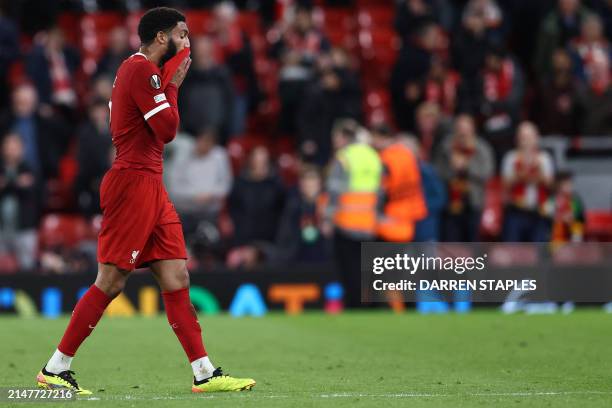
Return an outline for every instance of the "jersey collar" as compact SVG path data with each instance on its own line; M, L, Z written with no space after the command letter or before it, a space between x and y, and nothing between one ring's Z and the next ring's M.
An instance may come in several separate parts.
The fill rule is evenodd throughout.
M139 55L142 56L146 59L148 60L148 59L145 54L144 54L140 52L137 52L135 53L131 56L135 56Z

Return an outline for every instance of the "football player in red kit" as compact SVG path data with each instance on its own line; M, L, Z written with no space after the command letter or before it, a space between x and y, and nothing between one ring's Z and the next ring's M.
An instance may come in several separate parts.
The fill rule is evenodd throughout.
M160 7L148 11L139 21L138 32L142 44L139 51L125 60L117 71L110 103L110 129L117 156L101 183L100 195L103 218L98 244L98 274L95 282L77 303L66 331L50 360L37 375L38 386L42 388L68 388L79 394L92 394L78 385L70 368L71 362L82 342L91 334L109 303L121 292L130 273L136 268L149 266L161 289L168 320L189 359L194 373L192 392L234 391L251 389L255 384L255 380L234 378L223 374L221 369L213 366L204 348L199 323L189 296L189 276L186 267L186 249L180 220L162 183L162 157L164 146L174 139L179 123L177 95L192 60L187 56L177 66L171 58L185 54L183 50L189 46L188 29L184 15L175 9ZM164 88L163 74L172 76ZM162 72L171 66L175 66L175 72Z

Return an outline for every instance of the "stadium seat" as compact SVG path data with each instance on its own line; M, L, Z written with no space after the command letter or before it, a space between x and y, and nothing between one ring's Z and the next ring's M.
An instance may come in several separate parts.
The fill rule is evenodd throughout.
M588 241L589 240L604 242L612 242L612 212L606 211L590 210L592 211L587 211L586 216L585 235Z
M126 20L126 24L129 34L129 43L132 49L137 49L140 45L140 41L137 30L140 19L144 13L144 11L136 11L128 14Z
M79 45L83 54L83 68L84 72L90 75L95 71L97 62L104 52L108 41L108 34L112 29L125 23L123 14L113 12L101 12L99 13L86 14L82 16L79 26L80 30Z
M382 6L376 6L374 7L367 7L359 9L357 18L358 24L361 29L382 28L393 29L393 27L395 16L395 11L393 8Z
M55 214L49 214L44 216L41 222L39 233L40 246L41 250L58 247L73 247L83 240L90 236L90 229L84 217L77 215Z
M382 123L390 123L392 118L391 111L390 95L388 90L385 88L376 88L374 89L366 90L363 107L368 125L372 125Z
M238 23L242 30L246 32L249 37L258 36L262 36L263 32L262 28L259 14L256 12L252 12L247 11L239 13L238 18Z
M287 186L293 186L297 183L299 168L299 161L297 156L293 154L289 153L283 153L278 156L277 163L279 174L283 182Z
M64 12L59 15L57 20L57 24L63 32L65 39L68 43L74 46L80 46L80 38L81 38L79 30L74 28L79 27L80 21L80 14L73 12Z
M226 202L219 214L217 224L221 238L224 240L230 239L234 233L234 225L229 213Z
M336 29L341 30L347 33L354 31L356 27L356 22L352 10L349 8L325 8L322 13L323 22L323 26L325 30L332 29Z
M0 275L5 274L11 274L19 272L19 266L17 260L13 254L9 253L4 253L0 253Z
M332 46L344 48L346 50L352 52L356 49L357 43L355 39L353 34L343 29L339 29L330 27L324 30L325 35L331 44Z
M45 187L47 195L44 205L44 211L59 212L69 210L74 207L74 194L72 185L65 183L60 178L54 178L47 180Z
M210 11L196 10L190 10L185 13L185 15L189 25L190 35L193 39L194 36L205 34L209 29L209 24L212 19L212 15Z
M357 5L356 3L357 8L381 7L386 7L390 9L394 10L394 4L395 4L394 0L357 0Z
M361 30L358 37L360 46L362 78L370 86L387 86L389 82L392 69L395 63L400 46L399 39L394 31L386 29L366 30Z

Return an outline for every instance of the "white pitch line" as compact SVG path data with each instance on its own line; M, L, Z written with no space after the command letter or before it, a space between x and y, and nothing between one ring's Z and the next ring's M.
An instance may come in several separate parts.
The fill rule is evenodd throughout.
M292 394L263 394L253 391L252 393L237 395L233 397L252 398L293 398L297 397L318 398L425 398L438 398L461 397L526 397L572 395L612 395L612 391L551 391L484 393L459 393L455 394L441 393L391 393L381 394L347 393L319 394L306 395L298 393ZM88 400L92 401L107 400L123 400L140 401L163 400L191 400L196 399L192 396L166 396L148 397L125 395L127 396L110 396L107 398L101 397L77 398L80 400ZM196 397L198 398L209 399L219 397L222 395L207 395Z

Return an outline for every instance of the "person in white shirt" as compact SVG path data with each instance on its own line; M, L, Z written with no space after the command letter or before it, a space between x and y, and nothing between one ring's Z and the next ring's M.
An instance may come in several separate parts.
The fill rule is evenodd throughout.
M506 207L504 217L503 240L509 242L545 242L549 240L551 220L548 216L546 207L550 195L554 177L554 170L553 161L549 153L541 149L539 145L540 136L537 128L532 122L522 122L517 129L517 148L507 153L503 160L501 169L504 188L504 197Z
M228 156L225 148L216 144L217 136L214 129L206 128L196 133L194 140L186 150L186 154L176 154L170 161L167 167L167 183L168 191L182 220L186 234L193 231L201 220L215 222L232 184L232 173Z

